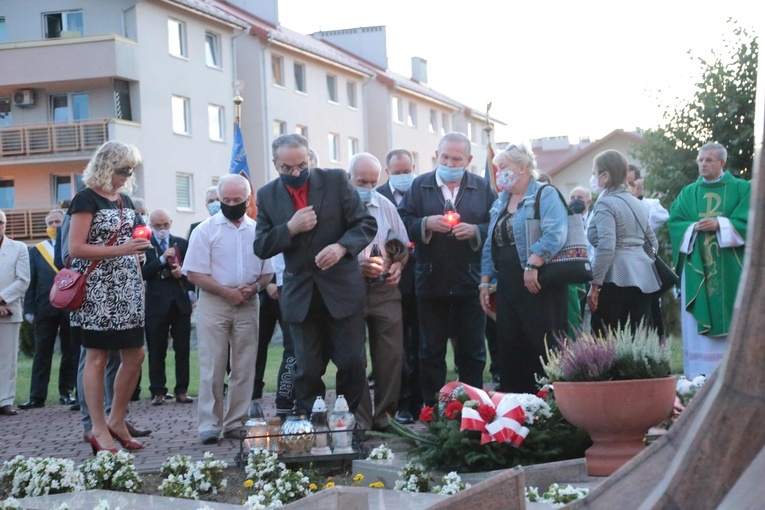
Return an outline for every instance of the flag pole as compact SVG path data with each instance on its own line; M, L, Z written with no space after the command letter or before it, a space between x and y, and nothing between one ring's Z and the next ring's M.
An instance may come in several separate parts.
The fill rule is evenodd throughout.
M235 125L240 124L241 110L241 104L243 103L243 99L240 94L240 82L241 81L237 80L234 85L235 91L235 95L233 99L235 106Z
M495 168L492 160L494 152L493 152L491 140L491 136L493 129L490 120L490 110L492 106L492 102L489 102L486 107L485 125L483 129L486 134L487 144L486 148L487 160L487 171L492 189L497 192L497 188L495 176Z

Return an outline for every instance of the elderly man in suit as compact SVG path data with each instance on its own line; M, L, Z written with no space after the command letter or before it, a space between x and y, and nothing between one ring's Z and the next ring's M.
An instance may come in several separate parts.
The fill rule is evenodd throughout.
M22 321L22 300L30 281L30 271L28 250L25 244L5 237L7 219L6 214L0 209L0 415L9 416L15 416L17 412L12 405L15 398L18 347L20 326Z
M357 410L365 385L365 338L363 310L365 301L365 288L356 257L373 239L377 230L376 221L367 211L344 170L309 168L309 149L307 140L300 135L291 134L278 137L272 144L273 161L280 177L263 187L257 193L258 217L254 251L260 258L269 258L283 252L285 261L281 311L292 335L297 363L294 380L298 409L310 410L316 396L324 396L325 388L322 378L330 357L337 367L337 393L345 395L352 413Z
M49 295L58 268L54 265L54 255L56 234L64 219L64 210L54 208L46 217L47 234L49 238L29 248L30 268L30 284L27 290L23 306L25 319L34 325L35 337L35 353L32 368L32 374L29 401L19 405L19 409L26 409L43 407L47 398L54 349L57 335L60 339L61 355L58 384L61 405L71 405L75 403L72 392L76 387L79 346L71 344L69 332L69 312L54 307L50 304Z
M168 335L172 336L172 343L175 356L175 385L174 392L176 403L192 403L188 395L191 316L192 308L189 293L193 293L194 288L181 272L181 265L188 246L186 239L171 235L172 219L168 211L163 209L155 209L149 216L149 223L152 229L151 246L146 253L146 260L142 268L142 275L146 285L146 307L145 328L149 359L149 374L152 405L160 405L164 403L167 393L165 363L168 345Z

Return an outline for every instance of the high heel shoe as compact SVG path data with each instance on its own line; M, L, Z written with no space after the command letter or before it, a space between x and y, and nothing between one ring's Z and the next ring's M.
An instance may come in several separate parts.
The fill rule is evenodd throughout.
M88 441L91 445L94 457L100 451L108 451L114 454L118 453L118 450L116 448L108 449L101 447L96 438L94 434L88 435Z
M133 451L142 449L143 445L139 442L132 438L128 440L121 437L110 427L107 427L112 437L117 440L124 449Z

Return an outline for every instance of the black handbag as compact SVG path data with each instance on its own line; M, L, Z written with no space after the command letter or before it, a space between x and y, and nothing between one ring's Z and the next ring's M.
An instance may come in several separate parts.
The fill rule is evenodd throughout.
M588 256L587 244L584 229L582 215L572 213L568 208L564 198L558 189L552 186L556 191L568 213L568 229L567 238L565 244L554 257L541 266L538 272L537 280L541 287L570 285L590 282L593 278L591 265ZM527 248L527 260L531 253L529 248L541 238L540 203L542 190L548 185L542 185L537 193L534 208L534 218L526 220Z
M661 259L656 251L648 240L646 230L640 221L631 205L621 197L615 195L627 204L634 216L644 235L644 249L649 256L653 258L654 264L654 271L660 284L660 289L651 295L659 297L679 283L680 279L676 272Z

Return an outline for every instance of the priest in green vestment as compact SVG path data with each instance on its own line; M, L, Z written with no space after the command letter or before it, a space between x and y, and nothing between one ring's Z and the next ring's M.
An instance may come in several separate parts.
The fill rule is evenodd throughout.
M700 374L710 375L724 355L727 345L726 337L729 331L738 284L742 273L750 194L750 182L735 177L724 169L727 153L725 147L716 143L708 143L701 147L697 161L700 175L697 181L683 188L671 207L668 224L676 270L681 276L681 323L683 332L684 368L686 375L694 377Z

